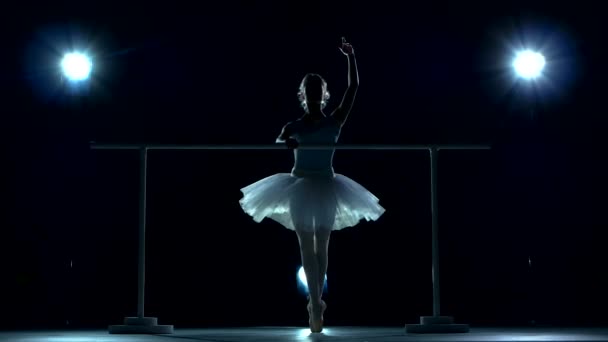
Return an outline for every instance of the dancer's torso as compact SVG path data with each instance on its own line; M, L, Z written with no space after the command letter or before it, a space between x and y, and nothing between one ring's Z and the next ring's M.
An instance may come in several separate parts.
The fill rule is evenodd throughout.
M308 121L301 119L294 122L294 133L292 136L297 140L300 145L315 144L335 144L339 137L341 129L340 125L334 118L327 116L316 122ZM333 161L334 149L295 149L294 154L295 164L291 173L304 176L308 174L333 175L333 169L332 165Z

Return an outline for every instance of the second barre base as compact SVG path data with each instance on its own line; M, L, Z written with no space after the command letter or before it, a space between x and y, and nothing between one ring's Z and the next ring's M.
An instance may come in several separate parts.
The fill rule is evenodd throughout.
M126 317L124 320L124 325L111 325L108 330L110 334L173 334L173 325L158 325L156 317Z
M420 324L408 324L405 326L406 330L406 333L414 333L418 334L431 333L468 333L470 329L468 324L455 324L453 318L449 316L423 316L420 320Z

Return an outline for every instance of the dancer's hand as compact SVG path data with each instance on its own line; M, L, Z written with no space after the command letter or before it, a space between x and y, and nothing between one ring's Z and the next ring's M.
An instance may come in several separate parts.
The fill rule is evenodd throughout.
M299 144L296 139L290 138L289 138L285 140L285 141L287 148L292 149L296 149L299 145Z
M344 54L348 56L348 55L352 55L354 54L354 50L351 44L347 43L345 37L342 37L342 44L340 48L340 51Z

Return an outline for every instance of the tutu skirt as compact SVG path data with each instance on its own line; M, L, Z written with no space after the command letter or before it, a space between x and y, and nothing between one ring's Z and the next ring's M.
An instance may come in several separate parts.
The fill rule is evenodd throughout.
M241 189L243 196L239 202L244 212L250 215L258 223L267 217L276 221L291 230L311 230L315 231L321 229L338 230L356 225L363 219L369 221L378 219L386 210L378 204L379 199L361 185L346 176L339 174L335 174L331 176L297 176L292 173L278 173L260 180Z

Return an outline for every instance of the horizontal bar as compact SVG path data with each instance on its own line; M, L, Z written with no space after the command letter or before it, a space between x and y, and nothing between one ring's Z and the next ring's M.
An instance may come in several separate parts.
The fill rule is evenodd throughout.
M156 150L287 150L286 144L254 144L246 145L242 144L238 145L234 144L215 144L193 145L165 144L106 144L91 142L91 149L110 149L114 150L123 149L139 149L146 148L149 150L155 149ZM460 145L456 144L406 145L376 144L321 145L308 144L300 145L297 149L335 149L358 150L427 150L433 148L439 150L443 149L458 150L487 150L492 148L488 145Z

